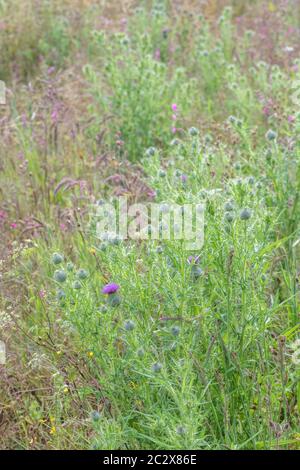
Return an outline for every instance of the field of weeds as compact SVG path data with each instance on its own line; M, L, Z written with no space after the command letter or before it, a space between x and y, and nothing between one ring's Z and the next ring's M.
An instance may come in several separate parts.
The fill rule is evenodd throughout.
M300 4L298 0L135 0L0 0L0 293L0 449L165 449L230 450L300 449L300 307ZM127 207L120 213L120 203Z

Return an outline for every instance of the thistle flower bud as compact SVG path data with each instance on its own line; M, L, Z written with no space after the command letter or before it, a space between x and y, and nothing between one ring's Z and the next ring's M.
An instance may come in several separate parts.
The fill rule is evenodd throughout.
M76 274L76 275L80 280L84 280L88 277L89 273L85 270L83 269L79 269Z
M225 212L225 213L224 217L226 221L230 223L233 222L234 218L234 216L232 212Z
M60 289L57 292L57 300L60 300L58 301L65 299L66 297L66 292L65 294L64 290Z
M266 139L270 141L274 141L276 139L277 135L277 133L271 129L269 129L266 134Z
M181 426L178 426L176 430L177 434L182 436L183 435L186 433L186 430L184 426L180 425Z
M137 356L140 358L144 356L145 352L143 348L141 346L137 351Z
M238 119L234 116L233 115L229 116L228 120L231 124L235 124L237 120Z
M126 320L124 323L124 327L126 331L132 331L135 327L135 323L131 320Z
M225 211L230 212L234 210L234 206L232 202L231 201L227 201L224 206Z
M171 332L174 336L178 336L180 332L180 327L178 326L174 326L171 328Z
M117 294L112 294L108 296L107 300L108 304L112 307L116 307L121 304L121 299L119 295Z
M72 285L73 289L77 290L81 289L82 285L81 285L80 281L76 280L77 281L74 281Z

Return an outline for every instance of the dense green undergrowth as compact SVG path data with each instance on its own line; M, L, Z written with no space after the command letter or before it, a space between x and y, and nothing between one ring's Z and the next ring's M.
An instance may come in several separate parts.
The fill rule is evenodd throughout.
M1 266L0 339L6 343L7 361L1 368L1 447L33 449L295 449L299 448L300 392L298 354L300 328L299 315L300 126L297 93L299 52L292 36L298 34L295 2L252 2L252 10L227 6L232 2L216 2L183 12L175 2L143 2L119 13L112 2L101 7L92 1L77 2L73 10L66 3L25 1L23 21L5 0L1 5L4 29L18 27L14 42L0 30L2 67L0 79L5 79L8 90L6 107L1 108L0 192ZM204 208L204 245L189 252L181 241L151 240L151 227L147 227L148 240L98 239L93 209L106 201L116 205L119 196L127 196L129 203L157 203L165 214L169 205L202 204ZM115 294L107 294L103 287L114 283ZM257 48L263 37L268 47Z

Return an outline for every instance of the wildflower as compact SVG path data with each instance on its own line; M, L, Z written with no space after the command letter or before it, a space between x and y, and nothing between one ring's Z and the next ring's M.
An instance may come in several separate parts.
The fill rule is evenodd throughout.
M150 157L155 155L156 150L155 147L151 147L147 149L146 152L146 156Z
M143 348L141 346L137 351L137 356L140 358L144 356L145 352Z
M187 432L186 431L185 427L184 427L180 425L180 426L177 427L176 431L178 435L183 435Z
M117 291L118 291L120 286L118 284L114 283L110 283L106 285L105 285L102 290L102 293L108 295L108 303L113 307L115 307L119 305L121 301L120 297L118 296Z
M295 116L291 115L289 115L288 118L288 122L291 123L295 121Z
M205 137L205 143L209 144L209 143L213 142L211 141L213 140L211 135L210 134L206 134Z
M107 294L109 295L114 294L119 290L120 286L118 284L114 283L111 283L107 284L103 287L102 292L103 294Z
M131 331L135 328L135 324L134 322L130 320L126 320L124 324L124 327L126 331Z
M226 221L230 223L233 222L234 218L234 214L233 216L232 212L225 212L225 213L224 217Z
M46 291L42 289L39 291L39 296L42 300L46 295Z
M175 103L174 102L171 106L172 111L176 112L178 108L177 104Z
M92 358L94 356L94 352L90 351L87 353L87 354L89 358Z
M180 176L180 178L182 182L182 183L186 183L187 181L187 175L183 174Z
M62 283L66 281L67 277L67 273L63 270L56 270L54 273L54 278L57 282Z
M160 60L161 52L160 54L160 49L158 49L160 48L156 49L154 54L154 58L159 61Z
M57 298L58 300L62 300L65 299L66 295L64 291L65 290L59 289L57 292Z
M174 326L171 328L171 332L174 336L178 336L180 332L180 327L178 326Z
M237 122L237 118L235 116L231 115L232 116L229 116L228 120L231 124L235 124Z
M266 139L270 141L274 141L275 140L277 136L276 132L270 129L269 129L266 134Z
M13 222L15 223L11 223L10 226L12 229L16 229L17 227L17 223Z
M52 426L50 430L50 434L52 435L56 434L56 427L54 426Z
M118 245L121 243L122 239L121 237L116 235L116 236L113 237L109 240L112 244L117 246Z
M77 281L74 281L72 285L73 289L78 290L79 288L80 290L82 286L80 282L80 281L76 280Z
M63 391L66 395L69 391L69 389L66 385L63 390Z
M105 305L101 305L103 306L99 307L98 311L102 313L107 313L107 306Z
M189 132L190 136L197 136L199 134L199 130L195 127L191 127L188 132Z
M164 203L160 205L160 212L166 214L167 212L168 214L170 210L170 206L168 204Z
M72 271L74 270L74 266L72 262L68 262L66 267L67 271L71 272Z
M105 251L107 250L107 245L104 241L102 244L101 242L99 249L100 247L100 250L104 252Z
M47 71L48 75L50 75L54 73L56 69L55 70L55 66L50 66L52 67L49 67Z
M62 255L58 253L54 253L52 256L52 260L53 264L57 265L62 263L64 259Z
M76 274L77 277L81 280L83 280L87 278L89 274L86 270L82 269L79 269Z
M192 265L191 272L191 276L193 280L196 280L203 275L203 271L200 267L196 265Z
M240 216L241 220L247 221L246 220L250 219L251 215L251 213L250 209L246 208L245 208L240 212Z
M162 368L162 364L158 362L157 362L153 364L151 368L154 373L156 373L160 372Z
M194 256L191 255L191 257L190 255L187 261L188 261L188 264L198 264L200 261L200 255Z
M93 422L98 422L100 420L101 416L99 412L97 411L92 411L91 414L91 418Z
M225 211L230 212L234 210L234 207L231 201L227 201L224 206Z
M119 305L121 301L120 297L116 294L113 294L108 297L108 304L109 302L110 306L115 307Z

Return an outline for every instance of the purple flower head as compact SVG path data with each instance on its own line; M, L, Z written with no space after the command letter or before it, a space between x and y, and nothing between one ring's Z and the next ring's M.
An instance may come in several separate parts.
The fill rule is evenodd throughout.
M107 294L110 295L116 293L120 287L118 284L114 283L110 283L108 284L107 284L103 287L102 292L103 294Z
M187 181L187 175L186 174L182 174L180 177L181 181L184 183L188 182Z
M171 108L174 112L177 111L178 108L176 103L173 103L171 106Z

